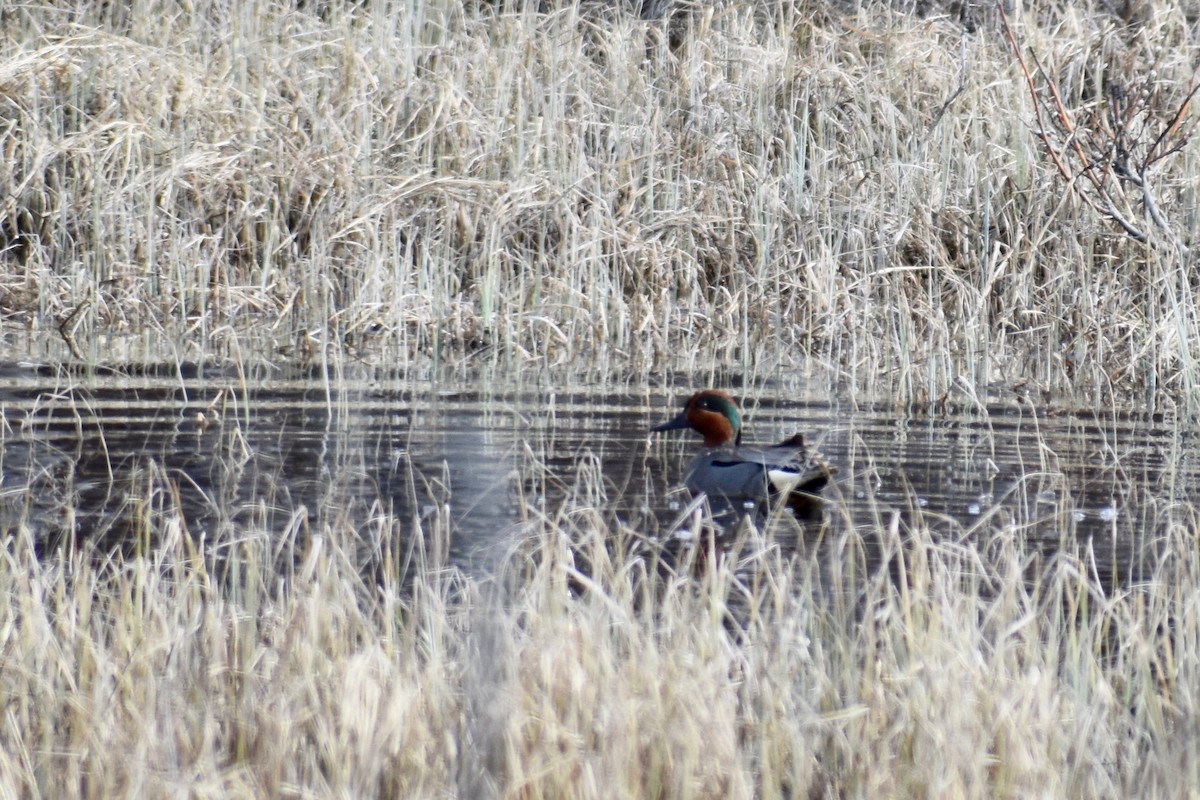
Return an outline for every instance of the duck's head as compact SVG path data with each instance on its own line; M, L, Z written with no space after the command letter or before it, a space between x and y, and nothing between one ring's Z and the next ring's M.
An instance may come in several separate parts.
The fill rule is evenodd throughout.
M691 428L704 436L705 447L717 447L729 444L739 444L741 432L741 417L736 403L730 395L720 390L705 390L693 394L687 401L682 411L674 419L653 427L651 431L655 432L687 428Z

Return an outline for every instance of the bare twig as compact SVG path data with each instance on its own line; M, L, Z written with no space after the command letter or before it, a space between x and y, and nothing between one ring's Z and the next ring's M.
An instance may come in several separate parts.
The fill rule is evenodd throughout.
M968 72L967 45L967 28L965 23L960 31L958 84L956 88L947 98L936 112L929 126L930 132L936 127L955 100L966 90Z
M1187 144L1195 127L1195 120L1188 127L1187 133L1178 134L1183 119L1189 110L1191 101L1200 89L1200 83L1196 83L1188 93L1168 125L1162 130L1151 146L1147 154L1147 163L1152 163L1180 151ZM1175 137L1173 145L1157 155L1154 154L1168 137Z
M81 301L61 323L58 327L59 332L74 357L81 361L85 360L74 339L74 332L77 328L82 314L91 303L91 296Z
M1108 120L1092 112L1087 127L1081 129L1063 99L1056 82L1041 65L1035 54L1031 54L1037 73L1045 83L1045 97L1040 94L1028 61L1012 28L1002 2L997 2L998 8L1008 43L1020 68L1033 103L1037 128L1036 132L1056 170L1081 200L1121 228L1129 236L1139 242L1149 241L1148 231L1131 217L1133 203L1140 200L1147 218L1178 248L1184 246L1173 231L1155 198L1147 175L1154 164L1180 151L1189 139L1194 123L1184 131L1183 121L1200 85L1194 86L1179 105L1171 119L1150 143L1146 140L1151 117L1149 87L1140 102L1123 104L1124 93L1113 89ZM1123 183L1137 188L1137 197L1132 201L1122 188ZM1078 178L1085 179L1092 192L1082 189Z

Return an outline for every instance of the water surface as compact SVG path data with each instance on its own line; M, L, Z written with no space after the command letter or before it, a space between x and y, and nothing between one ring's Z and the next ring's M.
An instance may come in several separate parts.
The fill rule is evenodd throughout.
M367 550L381 547L383 511L396 517L405 545L443 548L451 562L471 572L486 572L528 532L531 519L589 506L658 540L679 536L680 475L699 442L688 432L650 436L649 427L675 414L692 387L612 389L589 385L504 385L485 381L417 382L369 376L333 381L316 374L245 374L172 365L83 375L52 368L0 365L3 438L0 526L5 533L27 529L43 552L88 541L107 549L149 546L150 517L180 509L189 535L209 548L232 547L243 535L321 529L327 522L349 523ZM1196 498L1195 432L1156 417L1040 408L1015 395L979 405L912 414L883 403L850 405L806 396L802 387L732 390L746 404L746 441L768 444L800 430L841 473L825 493L828 503L821 535L852 530L869 539L888 526L902 532L918 518L957 543L1012 537L1044 552L1091 546L1099 575L1132 580L1152 568L1169 525L1189 520ZM436 530L449 541L424 542Z

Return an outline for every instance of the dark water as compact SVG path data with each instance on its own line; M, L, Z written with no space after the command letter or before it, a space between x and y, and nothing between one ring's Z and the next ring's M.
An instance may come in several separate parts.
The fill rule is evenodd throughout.
M346 523L361 534L363 548L422 546L444 548L448 560L472 572L486 571L544 515L569 522L571 508L594 508L652 537L671 538L682 499L676 485L698 441L688 431L651 438L648 428L674 414L689 389L566 387L355 380L332 382L311 374L286 378L166 367L91 376L10 364L0 367L0 402L3 412L0 535L27 529L44 553L88 541L106 550L153 546L154 517L180 511L189 534L213 550L234 546L241 538ZM1159 418L1063 411L1002 399L989 406L911 415L885 405L840 405L771 387L735 393L747 401L747 442L769 443L801 430L841 472L826 494L825 530L858 530L866 539L885 526L903 531L918 519L954 542L1016 538L1043 552L1091 544L1099 574L1114 579L1136 578L1152 566L1169 525L1189 523L1197 497L1196 433ZM381 511L395 516L398 527L380 528Z

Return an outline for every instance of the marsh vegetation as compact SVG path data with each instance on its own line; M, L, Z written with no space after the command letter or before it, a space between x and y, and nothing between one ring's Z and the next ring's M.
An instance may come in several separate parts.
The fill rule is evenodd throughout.
M1169 432L1151 479L1130 481L1139 462L1114 434L1094 446L1097 463L1145 507L1147 548L1135 580L1102 580L1093 541L1031 547L1037 504L966 524L862 495L872 519L797 531L789 520L744 528L719 545L702 535L663 563L632 518L612 513L616 489L582 450L570 472L537 446L516 454L512 545L485 576L467 573L446 557L456 533L448 504L414 516L383 504L309 509L285 496L207 497L223 522L219 543L200 534L182 500L180 475L153 458L117 480L139 546L110 549L86 538L48 549L38 537L41 485L65 486L57 510L77 530L79 488L71 471L11 478L23 424L41 412L7 404L0 546L0 794L81 797L131 795L488 797L1183 796L1200 784L1197 740L1200 573L1197 510L1186 490L1200 399L1195 263L1198 156L1191 135L1197 12L1188 3L703 3L635 9L616 3L252 2L0 4L0 293L4 362L71 363L37 408L77 401L81 420L101 369L129 364L216 365L239 381L193 421L222 433L236 484L255 374L304 367L330 400L348 374L527 377L545 389L567 374L593 385L794 387L927 417L1015 408L1034 421L1065 407L1139 419ZM1045 438L1029 468L1063 486L1058 442ZM841 467L869 488L879 457L847 445ZM538 481L560 488L553 503L527 502ZM439 480L414 466L412 482Z
M383 359L390 364L489 360L520 368L594 362L624 374L648 377L663 366L792 367L807 358L830 366L847 388L890 392L909 403L1005 381L1097 403L1195 401L1196 281L1188 246L1196 239L1196 150L1188 144L1196 19L1186 4L1129 3L1137 13L1127 21L1100 4L1029 3L1009 20L1027 67L1022 69L994 6L908 8L871 3L702 4L647 21L616 3L513 4L424 2L204 4L168 11L155 3L11 5L3 10L5 193L2 300L9 329L48 330L67 322L83 360L116 360L130 340L168 361L259 356L263 333L295 357Z
M439 516L414 529L409 520L376 514L367 525L295 526L283 535L246 527L215 554L189 535L165 484L147 481L144 508L156 545L139 558L116 558L86 549L38 557L28 536L11 533L0 556L6 708L0 774L8 793L62 796L165 795L269 796L760 797L831 796L1182 796L1197 780L1195 728L1200 570L1193 513L1165 530L1163 551L1144 579L1116 589L1098 583L1088 547L1063 548L1032 571L1019 529L988 524L955 539L916 519L887 515L878 528L841 530L795 550L750 527L718 551L704 540L669 563L626 545L645 536L602 513L605 487L584 475L571 500L521 526L522 539L490 580L470 577L445 565L432 546L414 584L396 580L414 531L430 543L453 535ZM379 541L377 569L362 569L361 543Z

